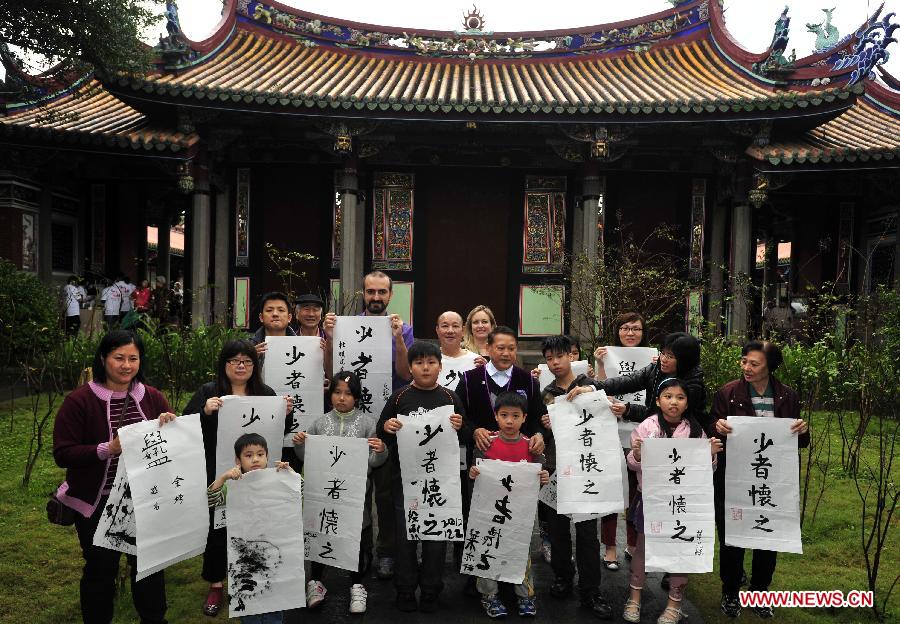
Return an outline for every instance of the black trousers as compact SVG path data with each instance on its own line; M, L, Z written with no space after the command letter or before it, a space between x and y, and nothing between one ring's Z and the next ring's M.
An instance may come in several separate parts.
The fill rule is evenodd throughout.
M723 595L737 596L739 592L743 575L744 548L726 545L725 540L724 520L725 516L725 468L721 459L714 473L714 499L716 520L719 542L719 564ZM768 589L771 584L776 566L777 552L757 549L752 549L752 560L749 590L764 591Z
M406 516L401 479L395 478L393 486L394 527L395 531L394 547L395 559L394 578L395 586L398 592L414 592L419 586L424 594L439 595L443 588L443 573L448 541L411 541L407 539ZM417 559L417 547L421 543L421 566Z
M570 530L571 519L564 514L552 513L549 519L549 528L552 551L551 566L556 577L572 582L577 566L579 595L583 599L587 599L599 590L601 578L600 545L597 532L597 520L588 520L575 524L575 566L572 562L572 544Z
M210 520L206 548L203 554L202 578L209 583L219 583L225 580L227 568L227 531L225 527L214 529L214 520L215 508L210 508L209 513Z
M66 336L73 337L78 335L81 325L81 320L80 315L75 315L71 316L66 316L65 326Z
M374 499L378 520L378 533L376 539L376 556L380 558L395 558L395 538L396 532L394 524L394 508L392 498L392 483L394 479L394 468L389 457L387 462L381 466L371 470L370 476L374 489Z
M89 519L78 516L75 525L85 563L80 583L80 600L83 622L87 624L108 624L112 621L116 578L118 574L121 552L93 546L93 537L107 501L106 496L102 497L94 514ZM136 582L136 558L129 555L128 560L131 567L131 589L134 606L140 618L141 624L162 624L166 622L165 615L167 609L164 574L160 571Z
M364 584L364 580L369 570L372 559L373 535L372 525L371 524L362 530L361 537L358 567L357 571L349 571L351 584ZM310 562L310 575L308 580L315 580L322 581L326 570L331 567L316 561Z

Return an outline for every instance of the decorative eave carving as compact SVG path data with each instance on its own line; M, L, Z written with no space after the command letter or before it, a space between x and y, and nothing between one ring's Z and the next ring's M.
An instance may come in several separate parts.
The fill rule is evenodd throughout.
M788 15L789 8L787 4L775 24L775 28L767 57L761 61L753 64L753 70L766 77L789 73L793 70L796 57L794 50L788 58L784 55L789 38L790 22Z
M892 12L887 14L880 20L873 23L863 30L856 33L857 40L851 55L839 58L831 70L838 71L854 66L847 84L853 85L869 78L874 78L874 68L885 63L889 55L887 48L890 43L896 42L896 38L892 36L894 32L900 25L891 22L896 13Z
M604 162L611 162L617 160L623 156L626 150L622 143L631 133L630 129L618 126L608 126L596 124L559 124L560 131L573 141L587 145L585 160ZM584 162L582 160L572 162ZM567 153L572 151L567 149Z
M181 29L176 0L167 0L165 16L167 36L160 35L156 49L159 55L163 60L166 67L176 67L185 65L196 59L196 53L190 46Z
M331 150L335 154L344 156L349 155L354 152L354 138L366 135L374 131L379 125L379 121L373 121L341 120L318 123L316 125L323 132L333 138Z

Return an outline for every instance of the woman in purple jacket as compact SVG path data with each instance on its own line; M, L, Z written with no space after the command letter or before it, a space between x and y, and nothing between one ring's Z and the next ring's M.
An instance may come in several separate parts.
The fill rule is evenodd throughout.
M79 387L66 397L57 415L54 430L54 457L57 464L66 469L66 479L57 491L57 498L77 513L75 525L85 562L80 583L80 597L82 617L85 624L107 624L113 618L113 603L120 553L93 545L93 537L109 497L122 449L117 430L130 424L158 418L161 425L175 419L164 396L157 390L143 383L142 361L144 352L142 341L130 331L118 330L107 333L100 342L93 363L93 381ZM165 622L166 602L164 578L162 571L136 582L136 559L130 555L132 598L142 624L160 624Z
M744 345L740 362L742 377L723 385L715 394L711 416L716 434L726 447L719 457L719 468L714 474L716 524L719 535L719 567L722 584L721 611L730 617L738 617L741 610L739 594L743 573L744 548L725 545L724 518L725 469L727 458L727 436L733 431L727 420L727 416L747 416L785 418L793 419L790 430L798 435L798 447L803 448L809 446L808 424L801 418L799 397L793 389L777 380L774 373L783 360L780 348L772 342L753 340ZM753 549L749 590L768 591L776 565L776 551ZM753 607L759 617L768 619L774 616L771 606Z

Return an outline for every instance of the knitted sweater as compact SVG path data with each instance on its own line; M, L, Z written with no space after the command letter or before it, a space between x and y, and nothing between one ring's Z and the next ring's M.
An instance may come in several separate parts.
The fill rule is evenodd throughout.
M334 409L315 420L306 432L310 435L322 435L344 437L373 438L377 437L376 433L377 419L374 415L361 413L354 408L350 413L342 413ZM369 469L376 468L384 464L388 457L387 450L380 453L370 449L368 463ZM294 444L294 451L299 459L304 460L305 444Z
M114 395L113 391L95 382L91 382L76 389L66 397L57 415L54 427L54 439L53 454L57 465L66 469L66 478L57 491L59 500L85 517L90 517L97 508L111 458L108 448L112 438L112 419L109 404ZM161 413L169 412L170 408L163 394L156 389L138 382L133 385L130 394L143 420L157 419Z

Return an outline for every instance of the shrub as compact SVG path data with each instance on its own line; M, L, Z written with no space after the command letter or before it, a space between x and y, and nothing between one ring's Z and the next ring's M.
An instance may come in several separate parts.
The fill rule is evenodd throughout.
M225 342L248 337L244 331L228 328L221 322L192 329L172 327L158 328L151 325L147 330L140 330L145 346L145 374L150 384L169 393L174 405L179 405L182 393L192 392L215 377L215 369L218 356Z
M53 289L40 281L36 275L18 270L10 261L0 258L0 367L15 364L30 356L25 354L32 350L36 353L47 353L61 338L60 314L61 304Z

